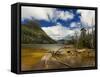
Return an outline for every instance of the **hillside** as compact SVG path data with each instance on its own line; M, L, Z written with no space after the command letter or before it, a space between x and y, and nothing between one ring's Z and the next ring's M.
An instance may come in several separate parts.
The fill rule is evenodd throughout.
M49 43L53 44L51 43L57 43L52 39L41 29L40 25L37 21L33 21L29 20L28 22L21 25L21 43L24 44L39 44L43 43L44 44L49 44L47 43L51 44Z

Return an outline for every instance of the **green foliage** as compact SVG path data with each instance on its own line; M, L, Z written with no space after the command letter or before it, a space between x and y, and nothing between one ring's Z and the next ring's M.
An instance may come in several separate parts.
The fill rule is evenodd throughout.
M36 44L45 43L43 44L48 43L57 43L49 37L40 27L38 23L39 22L34 21L30 21L26 24L22 24L21 29L21 43L24 44Z
M74 36L71 37L71 39L67 41L67 44L73 44L75 48L95 48L95 30L93 30L93 32L90 33L84 33L84 34L81 33L80 36L77 37L77 32L75 32ZM80 32L81 32L81 31Z
M78 41L77 49L78 48L94 48L95 44L94 40L96 39L94 37L96 36L92 33L88 33L90 34L85 34L85 36L81 37L81 34ZM93 43L92 41L93 39Z

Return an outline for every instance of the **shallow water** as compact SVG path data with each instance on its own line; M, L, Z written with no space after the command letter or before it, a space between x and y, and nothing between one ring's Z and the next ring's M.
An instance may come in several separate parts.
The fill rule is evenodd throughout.
M25 44L21 46L23 47L36 48L41 48L46 49L52 51L56 51L60 48L64 47L66 45L62 44Z

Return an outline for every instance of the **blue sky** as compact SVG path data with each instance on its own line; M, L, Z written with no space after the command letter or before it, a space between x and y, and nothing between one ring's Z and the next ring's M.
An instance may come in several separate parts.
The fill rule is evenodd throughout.
M64 20L59 18L55 20L57 21L55 22L54 23L52 18L50 21L43 20L39 20L40 23L42 27L46 27L56 25L58 23L59 23L66 27L70 27L70 24L73 22L80 22L80 17L79 19L80 14L75 13L78 11L75 9L57 9L58 12L59 10L62 11L71 13L75 16L71 19L66 19Z
M86 10L76 9L60 8L50 8L34 7L29 7L23 6L22 9L21 16L22 14L21 19L22 23L27 23L27 20L36 20L40 23L40 27L53 39L55 40L59 40L64 38L68 36L73 36L76 30L78 33L79 34L80 34L80 30L82 27L89 28L91 33L91 29L95 24L94 19L95 21L95 11L91 10Z

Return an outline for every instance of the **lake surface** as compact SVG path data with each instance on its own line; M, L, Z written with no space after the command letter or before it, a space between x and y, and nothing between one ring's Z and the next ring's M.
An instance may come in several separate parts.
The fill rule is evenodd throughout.
M60 48L64 47L66 45L62 44L25 44L21 46L23 47L36 48L40 48L49 50L54 51L56 51Z

